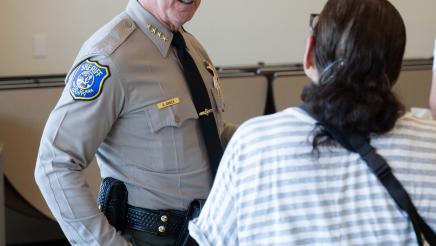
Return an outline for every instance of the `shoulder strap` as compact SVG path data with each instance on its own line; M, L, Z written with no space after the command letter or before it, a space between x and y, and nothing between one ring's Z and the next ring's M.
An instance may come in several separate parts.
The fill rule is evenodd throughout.
M339 144L348 150L359 154L366 163L369 168L377 177L400 208L407 213L413 225L417 239L419 245L423 245L423 237L432 246L436 245L436 236L434 232L430 227L418 213L409 195L402 185L393 174L390 167L382 156L378 154L374 148L369 144L369 136L364 134L354 133L346 134L341 132L334 128L328 126L317 120L317 119L308 109L306 105L299 106L320 123L331 137L336 140Z

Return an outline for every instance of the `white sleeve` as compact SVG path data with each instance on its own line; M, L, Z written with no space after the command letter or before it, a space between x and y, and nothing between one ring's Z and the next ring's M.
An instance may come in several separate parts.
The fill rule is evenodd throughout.
M225 152L222 159L212 188L204 207L201 212L199 217L190 222L189 227L190 236L195 239L201 246L227 246L238 245L237 220L238 209L235 198L235 189L233 176L235 171L235 166L237 158L237 149L236 145L237 139L236 135L230 142L228 147Z

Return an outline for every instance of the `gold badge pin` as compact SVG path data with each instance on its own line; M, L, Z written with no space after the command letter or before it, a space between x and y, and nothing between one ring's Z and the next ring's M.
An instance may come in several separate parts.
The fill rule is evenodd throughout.
M177 98L173 98L162 102L157 103L156 105L158 109L163 109L180 103L180 98L176 97Z
M214 88L217 90L218 96L221 96L221 87L219 83L219 77L218 73L213 65L208 62L209 61L204 60L204 64L205 64L207 70L209 70L213 77L213 80Z

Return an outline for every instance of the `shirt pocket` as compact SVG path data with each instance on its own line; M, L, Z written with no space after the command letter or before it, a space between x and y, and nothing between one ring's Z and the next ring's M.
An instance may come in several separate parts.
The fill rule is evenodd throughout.
M196 111L195 107L189 95L185 95L179 96L171 96L163 98L154 104L147 107L146 112L150 128L155 133L161 130L166 127L174 127L178 128L182 126L187 120L192 119L198 119L198 115ZM161 108L157 105L161 103L168 103L169 105Z

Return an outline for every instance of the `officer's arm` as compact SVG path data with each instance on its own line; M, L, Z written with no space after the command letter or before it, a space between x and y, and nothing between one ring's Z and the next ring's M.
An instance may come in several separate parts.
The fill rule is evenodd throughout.
M121 112L124 101L124 93L123 86L116 74L115 67L108 58L100 57L97 62L95 57L82 63L70 74L65 88L58 103L48 119L41 141L35 172L35 179L47 203L71 244L80 245L129 245L126 241L116 233L113 227L109 225L106 218L98 209L84 176L83 171L92 160L97 149L108 133Z

